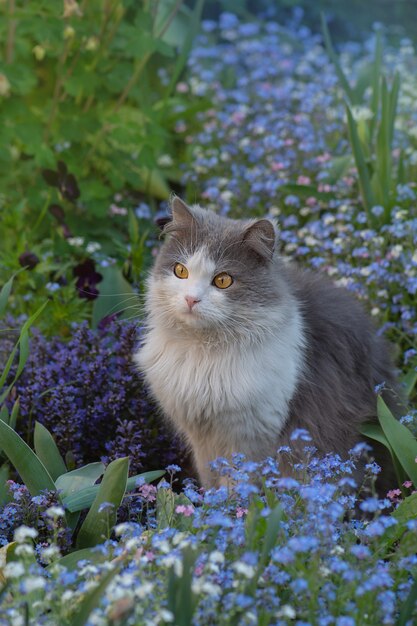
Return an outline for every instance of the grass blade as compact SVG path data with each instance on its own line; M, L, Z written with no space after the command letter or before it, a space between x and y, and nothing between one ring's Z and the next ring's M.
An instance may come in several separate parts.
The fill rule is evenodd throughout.
M0 292L0 317L2 317L6 308L8 299L10 295L13 283L15 277L15 273L3 286Z
M366 162L358 134L356 123L353 117L350 107L346 104L346 110L348 123L349 137L359 177L359 184L364 205L370 223L374 223L374 218L371 212L371 208L375 205L374 199L371 187L370 179Z
M45 466L54 481L62 474L66 473L67 469L64 461L50 432L40 423L36 421L34 432L34 448L37 456Z
M376 35L375 52L372 77L372 93L370 106L373 116L370 122L370 142L373 141L378 116L380 96L381 70L382 60L382 40L381 33L378 31Z
M385 435L389 443L392 447L399 462L413 483L417 486L417 464L415 460L417 457L417 442L409 429L398 421L394 417L382 398L379 396L377 402L378 417Z
M13 380L1 395L0 398L0 404L2 404L18 378L22 372L27 358L29 349L28 342L28 331L31 326L41 314L49 302L45 302L24 324L22 327L19 338L10 355L0 378L0 389L4 385L13 363L16 352L19 346L21 349L21 353L19 356L19 362L17 370ZM21 341L23 345L21 346Z
M91 547L101 542L109 537L115 522L117 509L120 505L125 493L128 475L129 459L125 457L116 460L109 464L104 474L96 496L87 516L82 525L77 538L77 548L82 548ZM99 511L101 504L109 503L113 505L113 510Z
M42 490L56 491L54 481L45 467L35 454L17 433L8 425L0 420L0 438L3 450L18 473L32 496L36 496L40 494Z
M417 368L412 368L404 375L401 381L402 386L408 398L410 398L416 386L417 382Z
M417 601L417 579L414 577L414 582L406 599L402 606L399 617L396 623L396 626L406 626L407 622L408 624L415 623L412 619L414 614Z
M340 83L344 91L346 96L351 104L356 104L356 100L355 95L343 71L333 47L330 35L326 21L323 13L321 13L321 19L322 29L326 50L329 57L335 68L336 73Z

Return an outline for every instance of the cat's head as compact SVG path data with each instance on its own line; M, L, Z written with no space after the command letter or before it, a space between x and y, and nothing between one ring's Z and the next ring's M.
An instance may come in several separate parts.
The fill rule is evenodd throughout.
M282 295L274 270L276 235L274 225L268 219L234 220L220 216L196 205L190 207L175 196L172 202L172 219L162 228L166 239L159 253L149 281L149 307L152 314L162 318L170 327L178 325L197 329L244 330L244 325L265 317L263 313L270 307L271 301L277 302Z

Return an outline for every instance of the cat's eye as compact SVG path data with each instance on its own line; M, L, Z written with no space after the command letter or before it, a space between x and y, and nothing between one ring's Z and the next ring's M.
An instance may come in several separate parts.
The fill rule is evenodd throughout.
M181 279L185 279L188 278L188 274L189 276L188 270L184 265L180 263L176 263L173 270L175 275L176 276Z
M229 287L233 282L233 278L228 274L225 272L223 272L215 276L213 280L213 284L220 289L225 289Z

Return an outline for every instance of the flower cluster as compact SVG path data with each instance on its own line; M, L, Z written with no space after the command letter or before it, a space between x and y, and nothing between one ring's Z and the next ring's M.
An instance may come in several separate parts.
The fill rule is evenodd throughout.
M250 625L265 623L283 626L287 624L333 626L394 624L400 608L412 585L411 571L416 568L415 546L417 527L392 510L391 502L363 492L360 504L353 492L357 450L347 462L331 454L319 459L309 447L310 461L299 468L297 479L281 477L279 461L271 458L260 464L249 463L239 454L231 464L220 458L212 468L230 481L229 486L202 492L190 480L181 494L174 494L166 482L143 491L143 499L155 507L156 529L148 533L140 523L121 523L115 528L119 541L110 541L96 549L97 555L79 561L77 567L66 567L55 560L46 572L36 568L37 585L45 591L31 607L31 618L38 624L61 623L113 567L114 574L89 620L88 624L105 624L123 616L127 624L181 623L181 614L191 610L192 624L204 626L209 623L225 626L235 623ZM2 602L0 618L13 623L19 609L19 595L36 573L22 560L7 566L5 574L11 591ZM58 552L53 542L40 550L45 557ZM21 541L32 542L28 528L16 531ZM395 553L390 550L394 541L399 541Z
M189 87L196 97L210 95L213 107L200 114L201 131L191 138L185 123L178 128L190 144L190 165L185 166L184 181L194 196L198 189L203 205L233 216L267 215L280 221L282 252L303 264L324 272L368 302L371 313L395 341L403 340L403 349L409 349L417 334L416 294L417 290L417 229L416 192L414 182L398 185L390 223L378 226L368 224L358 202L358 179L348 141L343 99L334 68L319 37L298 23L291 31L272 21L261 24L240 23L236 16L224 13L219 23L204 21L202 35L189 60ZM417 83L409 77L415 72L417 60L409 41L404 39L395 53L387 47L383 64L389 74L399 71L403 78L399 101L399 114L396 123L396 145L406 146L401 155L409 165L407 171L413 181L413 163L416 158L415 117L410 104L417 91ZM371 61L375 44L373 36L364 44L346 44L341 47L341 61L348 76L355 79ZM376 206L371 209L377 224L384 207ZM353 111L357 118L364 115L364 107ZM396 148L392 157L398 161L400 150ZM408 351L406 360L414 356Z
M138 340L137 324L112 321L101 330L92 332L85 323L74 326L71 338L66 342L59 338L47 339L36 331L31 342L30 355L23 374L16 385L15 392L20 398L20 420L17 428L22 434L30 436L34 423L38 421L47 427L53 435L63 455L70 453L75 463L80 465L101 460L107 463L117 457L130 456L130 469L132 473L161 468L175 461L185 464L184 450L179 440L167 430L157 417L157 410L148 395L131 359ZM10 352L10 341L3 352ZM3 332L0 346L6 339Z

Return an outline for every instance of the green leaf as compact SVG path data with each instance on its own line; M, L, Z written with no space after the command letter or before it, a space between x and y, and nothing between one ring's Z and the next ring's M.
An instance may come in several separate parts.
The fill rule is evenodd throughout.
M0 377L0 390L4 385L6 380L12 366L18 347L21 347L21 353L19 357L19 362L17 370L13 380L0 396L0 405L3 403L18 378L22 372L28 355L28 338L27 334L30 327L41 314L49 302L45 302L23 325L20 334L19 338L10 355L3 370L2 374ZM22 341L23 346L19 346Z
M9 418L9 422L8 423L11 428L15 429L20 408L20 401L18 397L13 406L11 414Z
M62 474L66 473L67 469L54 440L50 432L40 423L36 421L34 432L34 448L37 456L47 469L51 477L55 481Z
M98 563L103 562L107 560L107 556L100 550L94 547L92 548L86 548L79 550L74 551L62 557L58 561L59 565L66 567L69 571L77 569L79 561L83 560L87 560L93 563Z
M157 493L156 504L156 511L157 527L159 531L170 526L174 517L175 506L176 502L176 494L169 488L160 488Z
M381 396L378 396L377 407L378 417L385 435L389 443L392 447L399 462L413 483L417 486L417 464L415 459L417 458L417 442L409 429L398 421L393 415L385 403Z
M105 472L96 497L78 534L77 541L77 548L84 548L93 546L107 539L110 535L111 531L116 519L117 510L121 503L125 493L128 474L129 459L125 457L116 460L109 464ZM113 510L109 510L99 511L100 506L105 503L109 503L113 505Z
M73 512L80 511L91 506L98 492L100 485L92 485L67 496L63 500L63 504L69 511ZM144 473L128 478L126 486L126 492L129 492L135 489L137 480L142 477L146 484L163 476L165 472L161 470L152 471Z
M362 424L360 431L362 434L385 446L389 450L392 460L396 476L399 486L401 486L406 479L406 475L393 449L385 435L380 424L373 422L367 422Z
M15 468L32 496L36 496L40 494L42 490L57 491L53 480L46 468L31 449L13 429L2 421L0 421L0 439L2 443L2 448L12 464Z
M355 95L343 71L333 47L330 35L325 18L323 13L321 13L321 21L323 34L327 53L330 59L333 64L340 83L348 99L351 104L356 104L356 100Z
M176 626L192 626L193 622L193 616L196 605L196 597L192 590L192 578L194 566L197 557L197 553L191 546L187 546L182 552L182 572L179 577L172 566L170 570L168 578L168 590L167 594L168 608L174 615L174 622Z
M77 494L84 489L93 485L103 474L105 470L105 465L101 462L94 462L86 465L82 467L68 472L66 471L60 475L55 480L56 488L60 490L65 503L67 498L72 495Z
M380 94L381 73L382 55L382 38L379 30L376 35L375 50L372 78L372 92L370 108L373 114L372 118L370 121L370 141L374 140L373 139L378 117Z
M116 266L112 266L99 269L103 276L103 280L99 285L100 294L94 302L92 320L93 328L97 328L100 321L106 316L122 312L126 306L126 298L133 294L133 289L123 276L121 270Z
M104 575L99 584L86 594L74 613L70 617L68 622L69 626L85 626L87 623L92 611L99 605L106 588L113 578L119 573L120 565L116 565Z
M417 601L417 579L415 577L414 581L409 593L401 608L400 614L395 626L406 626L407 623L416 623L413 621L413 617L415 614L415 609Z
M412 368L404 375L401 381L403 387L406 394L408 398L410 398L417 383L417 370L414 368Z
M413 520L417 518L417 493L413 493L400 502L396 509L392 514L393 517L398 520L399 524L405 525L408 521Z
M0 317L2 317L6 308L8 299L10 295L15 275L14 275L5 283L0 292Z
M11 498L6 482L9 477L9 468L6 462L0 466L0 507L4 506L8 502L9 502Z
M346 111L348 123L349 137L359 177L359 184L364 205L370 223L375 222L371 212L371 209L375 204L374 198L371 186L370 179L365 158L359 138L356 124L349 106L346 104Z

